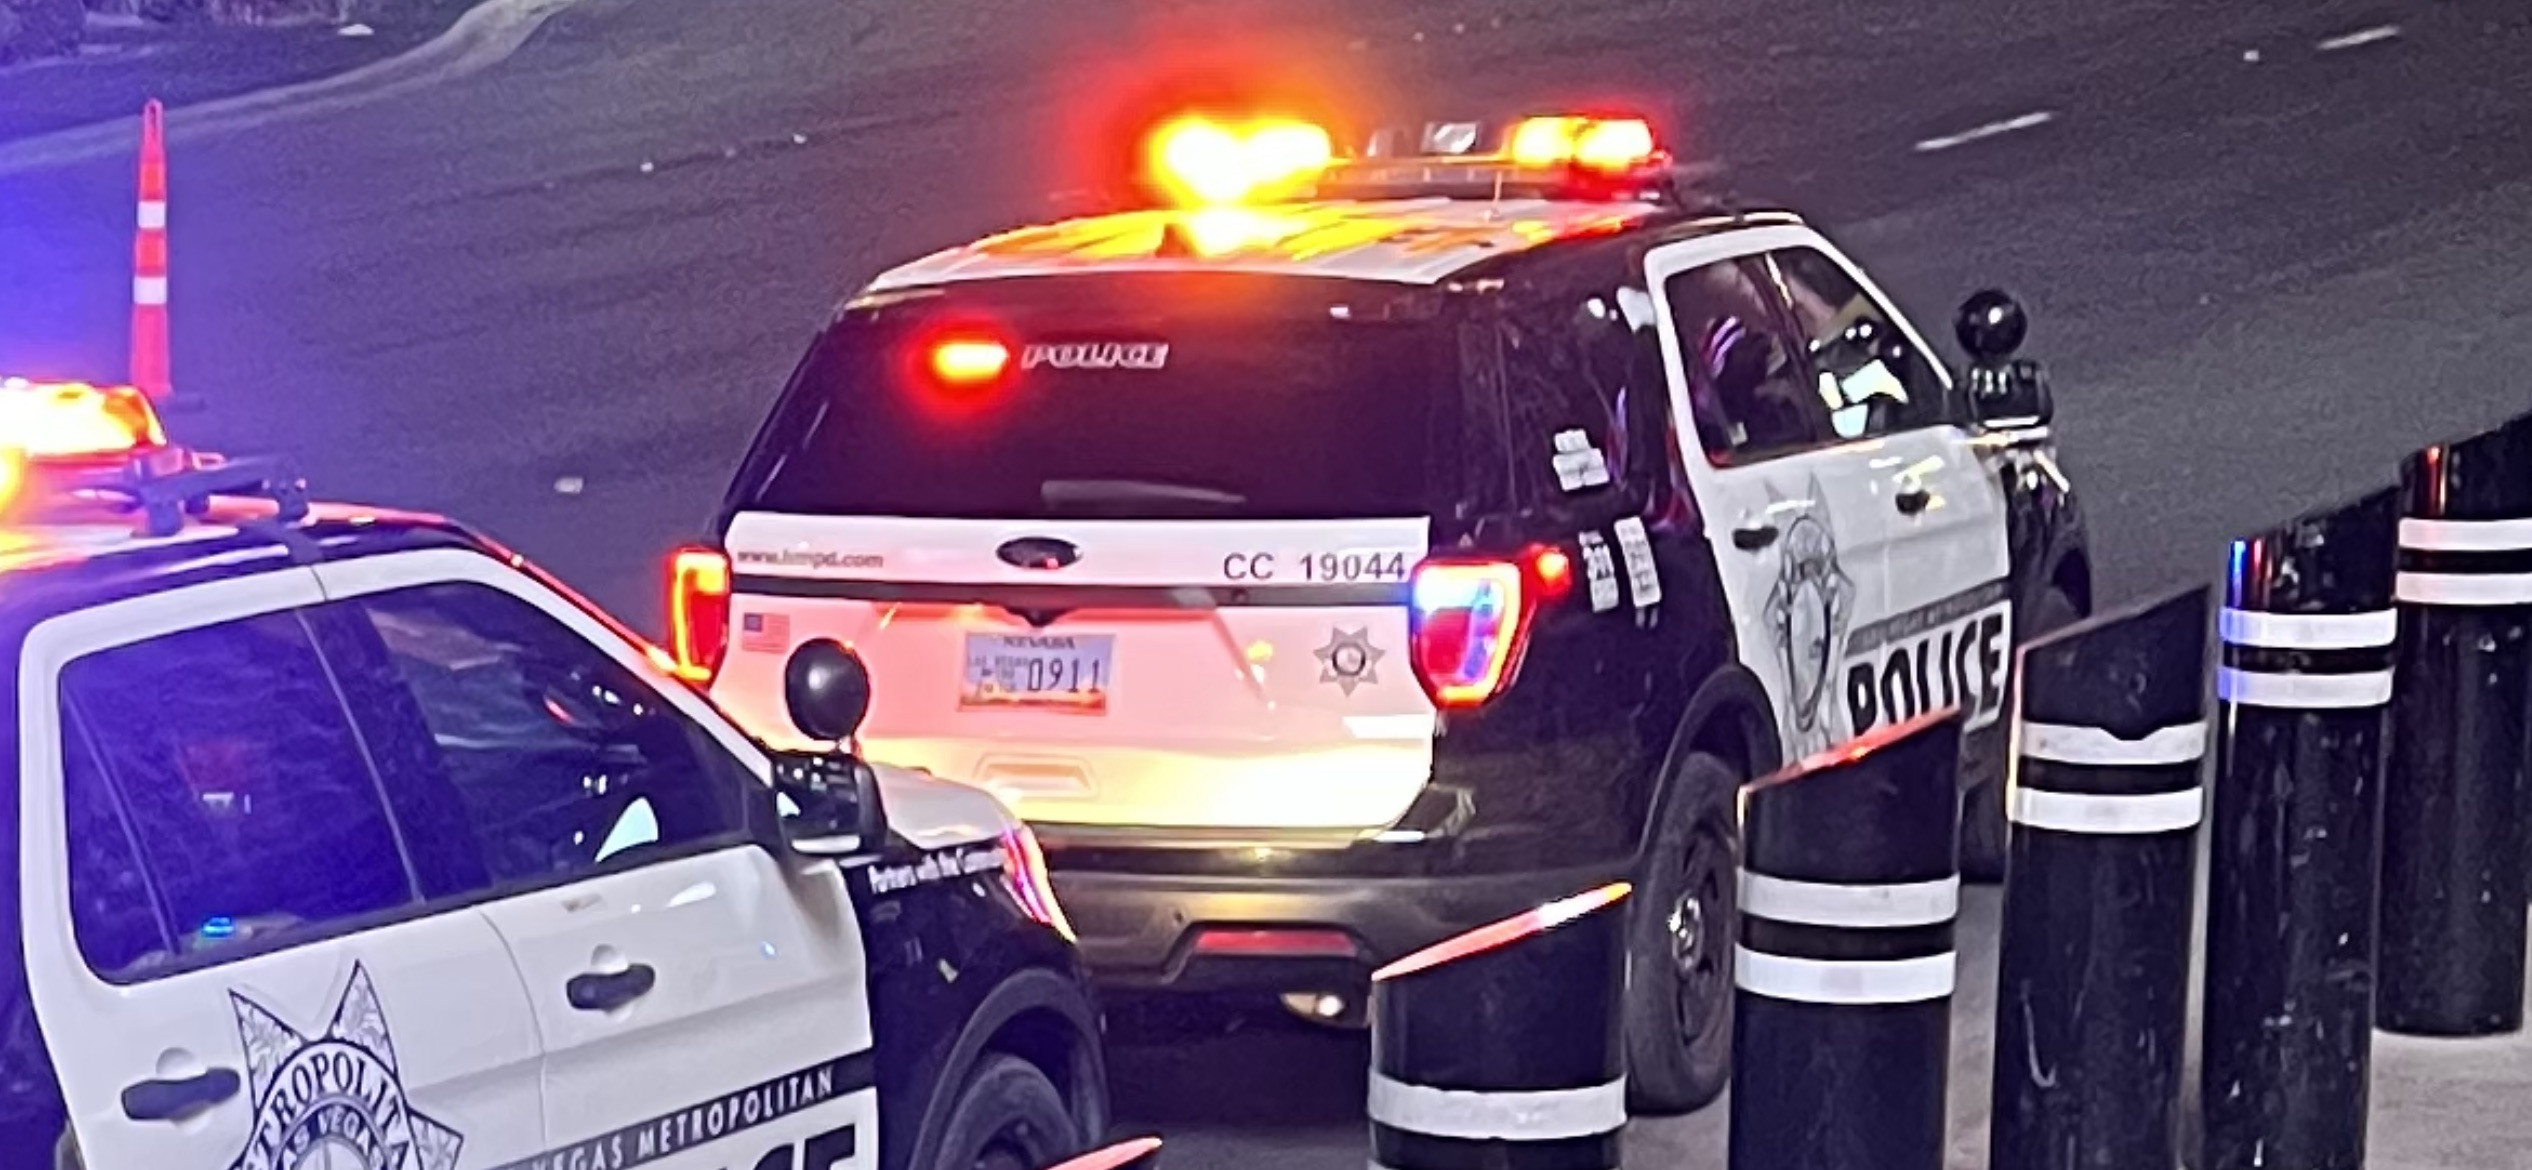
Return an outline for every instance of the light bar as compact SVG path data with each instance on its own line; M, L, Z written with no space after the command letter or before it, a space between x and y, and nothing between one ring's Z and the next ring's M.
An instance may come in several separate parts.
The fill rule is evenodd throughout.
M1149 159L1154 177L1174 202L1191 207L1222 207L1283 194L1326 168L1334 159L1333 143L1325 128L1295 119L1271 117L1232 123L1190 114L1165 123L1150 136Z
M0 379L0 446L18 451L29 464L115 462L167 446L166 436L145 394L130 386L100 387L84 383L38 383L20 378Z

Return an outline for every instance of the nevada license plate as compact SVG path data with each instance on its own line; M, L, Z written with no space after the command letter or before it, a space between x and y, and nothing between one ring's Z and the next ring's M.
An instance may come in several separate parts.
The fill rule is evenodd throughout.
M966 640L966 662L962 681L961 706L975 708L1033 708L1093 714L1104 714L1113 682L1113 635L1031 635L969 634Z

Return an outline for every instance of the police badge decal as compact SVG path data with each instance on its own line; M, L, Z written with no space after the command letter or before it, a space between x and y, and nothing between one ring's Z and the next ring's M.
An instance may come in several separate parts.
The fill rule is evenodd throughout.
M1828 748L1840 739L1830 726L1830 683L1850 624L1856 585L1843 569L1817 478L1808 485L1806 506L1783 524L1778 575L1767 601L1766 611L1786 685L1785 748L1788 758L1800 758ZM1771 514L1778 513L1785 499L1770 485Z
M365 968L356 964L331 1021L320 1036L304 1036L272 1012L233 991L231 997L247 1059L254 1114L249 1140L230 1170L454 1170L464 1138L454 1130L412 1110L401 1086L400 1070L381 1004Z

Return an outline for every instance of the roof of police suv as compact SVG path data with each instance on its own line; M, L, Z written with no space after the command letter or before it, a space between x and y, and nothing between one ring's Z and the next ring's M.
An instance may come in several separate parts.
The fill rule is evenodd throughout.
M940 251L885 272L867 287L866 294L1001 278L1086 272L1204 272L1331 277L1421 285L1434 285L1481 261L1576 237L1619 232L1676 212L1655 202L1513 199L1432 198L1328 201L1230 208L1136 210L1020 228ZM1174 246L1173 233L1205 247Z

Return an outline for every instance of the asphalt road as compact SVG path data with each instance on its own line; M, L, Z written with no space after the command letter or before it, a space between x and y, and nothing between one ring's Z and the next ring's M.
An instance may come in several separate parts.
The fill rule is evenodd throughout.
M2513 0L2345 0L2209 5L2193 0L1924 0L1901 7L1802 0L1444 0L1369 6L1336 0L976 0L952 6L854 0L585 0L556 12L521 45L461 53L309 105L173 115L177 380L209 405L180 425L219 447L294 453L327 495L442 509L480 523L644 625L656 624L659 555L705 521L758 415L833 301L888 262L1037 215L1079 181L1084 113L1157 65L1265 61L1383 109L1419 114L1584 96L1633 100L1671 121L1684 150L1728 161L1748 187L1811 211L1937 332L1959 297L1989 282L2017 291L2037 313L2032 353L2053 363L2067 466L2089 497L2106 599L2213 575L2227 539L2387 480L2406 451L2532 407L2521 371L2532 367L2532 126L2532 12ZM131 214L129 160L93 138L0 147L0 364L43 374L120 371ZM1262 1025L1256 1035L1140 1048L1119 1065L1129 1113L1176 1138L1172 1165L1359 1166L1359 1043ZM1712 1112L1638 1134L1674 1165L1720 1164ZM1985 1059L1974 1025L1958 1047L1966 1077Z

